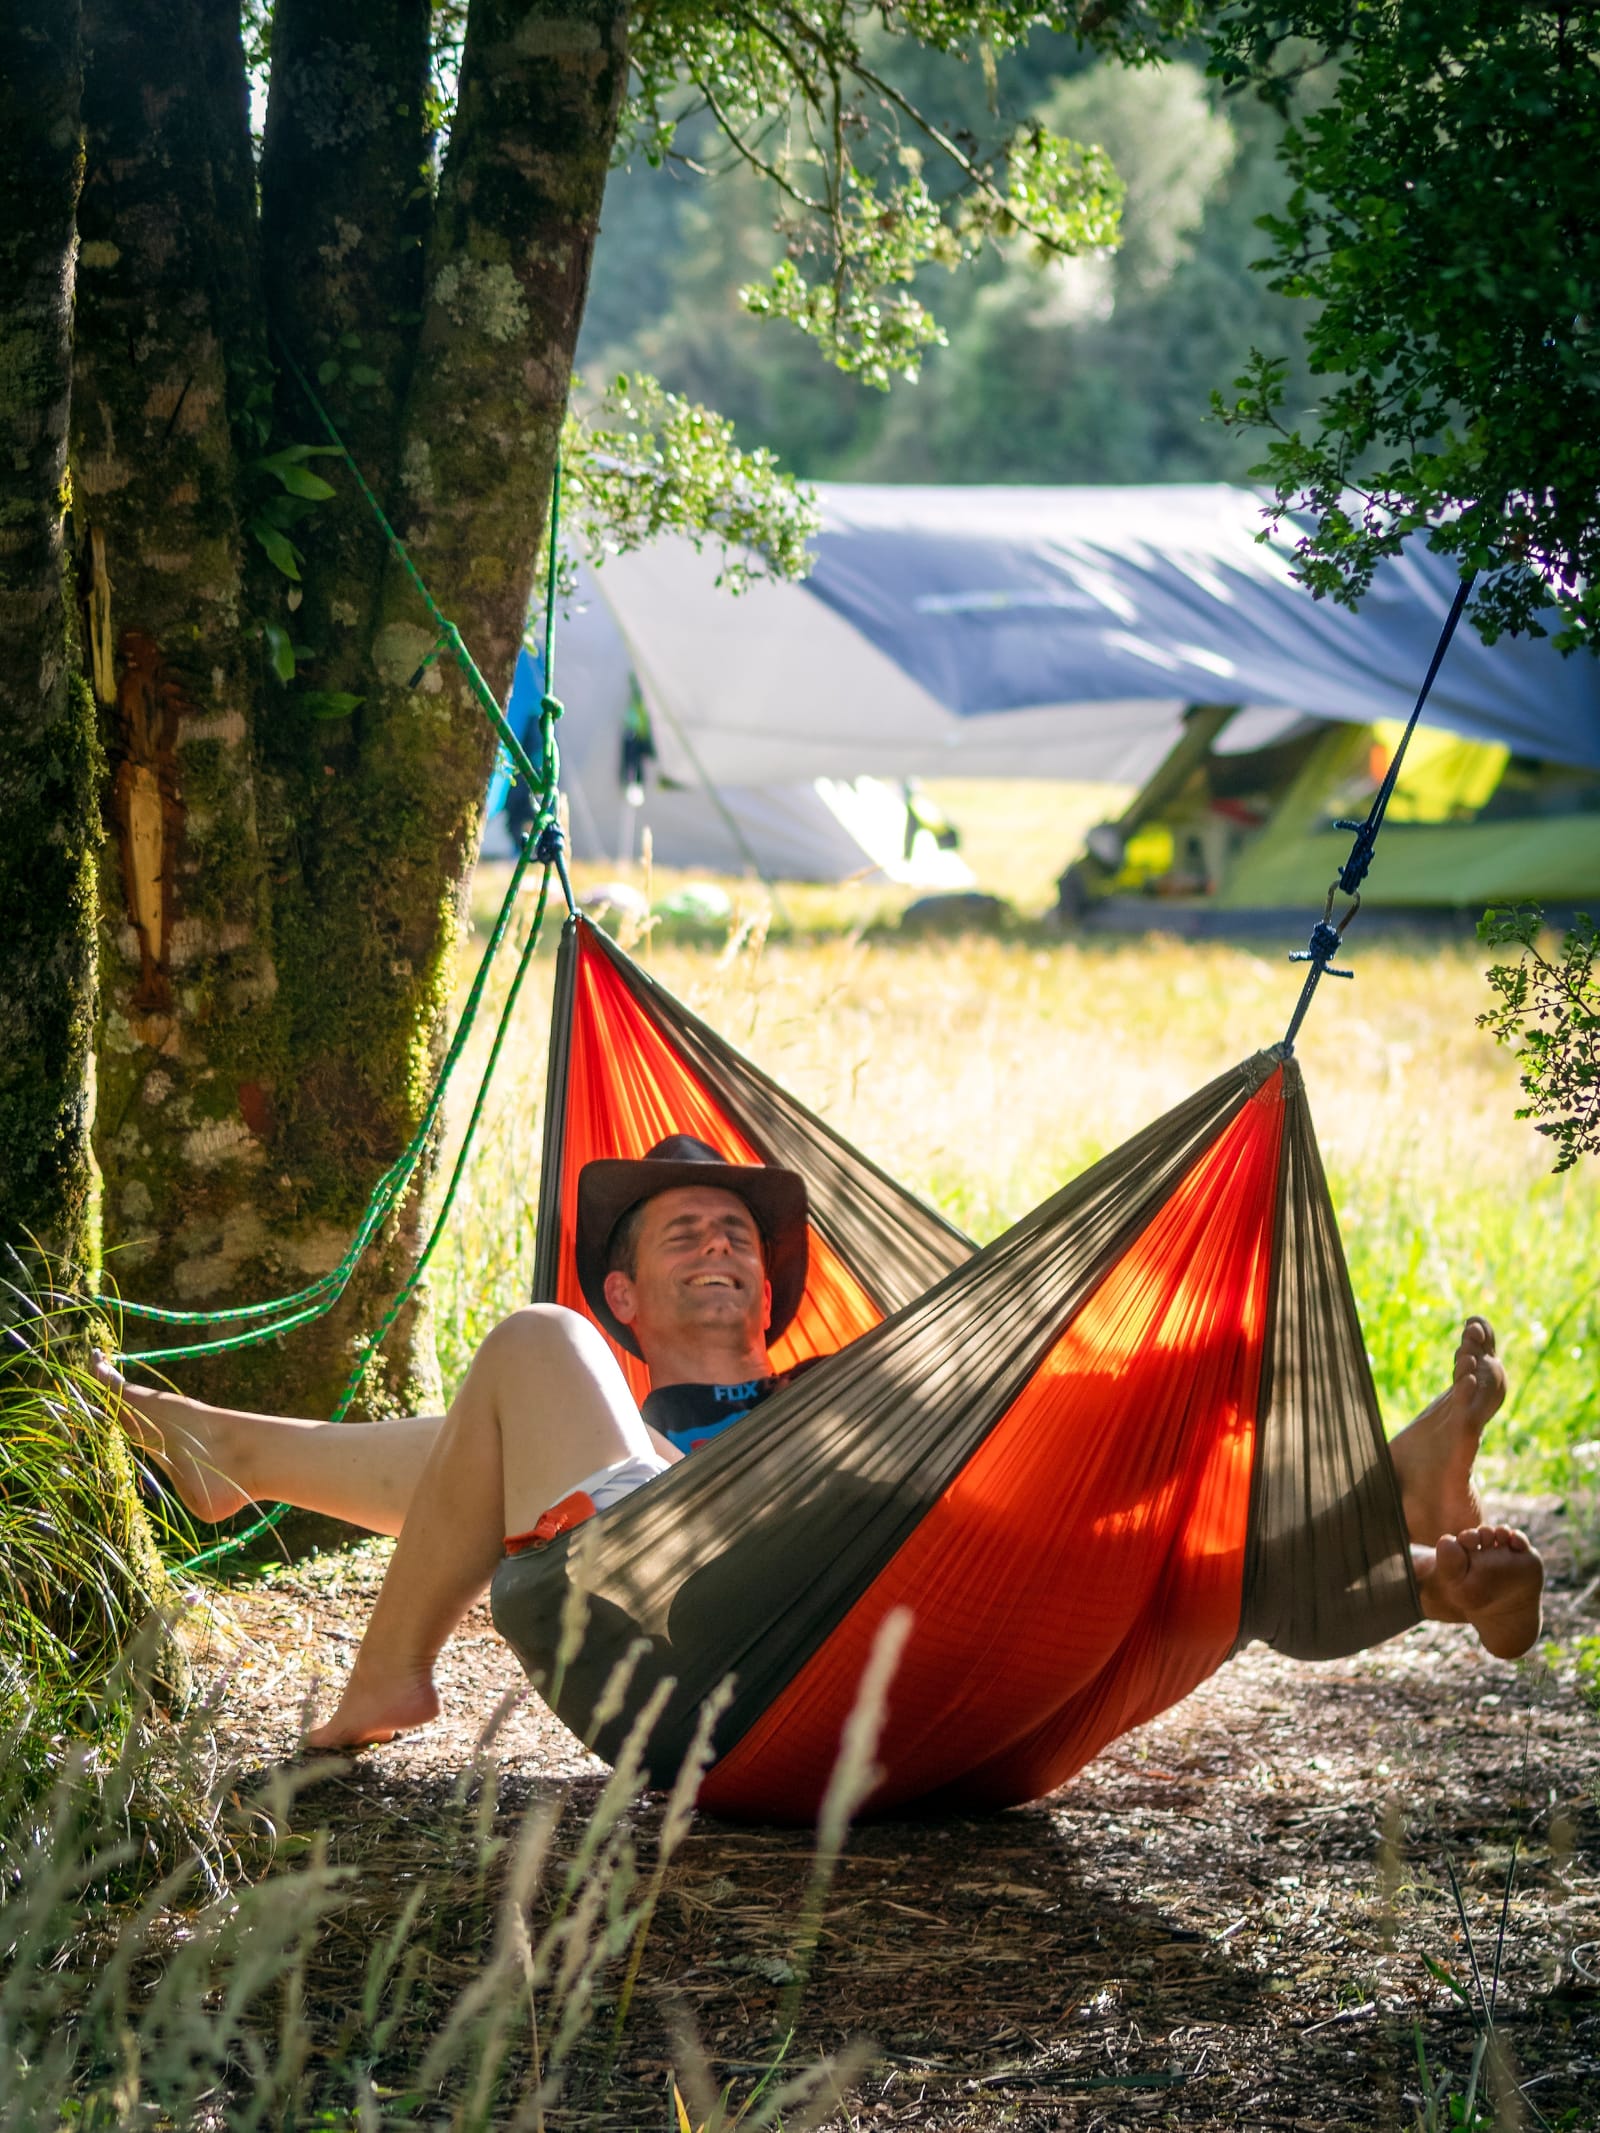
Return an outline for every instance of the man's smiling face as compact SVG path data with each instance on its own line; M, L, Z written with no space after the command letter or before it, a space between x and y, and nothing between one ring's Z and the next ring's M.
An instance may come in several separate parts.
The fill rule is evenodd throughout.
M697 1334L714 1334L720 1347L731 1334L759 1347L771 1316L771 1294L759 1230L746 1204L737 1196L719 1188L694 1186L657 1193L643 1205L634 1245L633 1272L615 1269L606 1276L606 1298L617 1318L632 1328L647 1356L665 1338L676 1344Z

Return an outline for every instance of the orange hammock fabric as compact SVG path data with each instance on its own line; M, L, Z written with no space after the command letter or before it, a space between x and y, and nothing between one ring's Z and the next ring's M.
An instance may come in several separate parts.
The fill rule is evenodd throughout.
M914 1611L878 1751L880 1808L951 1786L963 1802L1000 1805L1052 1791L1116 1735L1184 1696L1227 1657L1237 1639L1282 1110L1276 1079L1253 1098L1051 1348L1010 1408L851 1612L707 1781L703 1803L801 1818L825 1788L855 1691L883 1616L899 1604Z
M554 1012L535 1294L583 1310L572 1255L578 1169L596 1155L637 1156L669 1132L690 1132L740 1161L780 1161L808 1178L813 1266L803 1308L773 1360L829 1356L722 1436L577 1532L503 1563L491 1594L496 1622L572 1728L612 1757L652 1689L671 1684L647 1754L652 1778L670 1781L706 1695L733 1679L701 1800L727 1815L805 1822L818 1808L878 1625L898 1605L914 1623L890 1689L874 1809L920 1800L996 1807L1049 1792L1118 1734L1173 1704L1253 1635L1299 1656L1335 1656L1391 1634L1418 1618L1404 1525L1297 1066L1279 1050L1256 1055L1135 1137L981 1252L762 1075L582 920L564 934ZM596 1717L618 1661L632 1669L620 1705ZM643 1366L617 1350L639 1394Z

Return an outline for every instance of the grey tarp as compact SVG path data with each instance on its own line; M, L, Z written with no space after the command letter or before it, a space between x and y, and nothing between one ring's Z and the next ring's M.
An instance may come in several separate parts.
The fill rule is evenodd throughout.
M1261 546L1262 492L1219 484L1108 488L937 488L823 484L812 574L801 584L762 584L737 599L717 585L717 560L671 538L605 563L596 581L654 714L663 770L680 779L752 787L827 776L1029 776L1141 782L1165 756L1188 703L1248 704L1361 723L1408 714L1455 588L1453 566L1417 541L1381 569L1357 612L1314 599L1290 577L1292 530ZM1427 721L1543 759L1600 769L1600 665L1529 638L1484 645L1469 624L1459 632L1431 697Z

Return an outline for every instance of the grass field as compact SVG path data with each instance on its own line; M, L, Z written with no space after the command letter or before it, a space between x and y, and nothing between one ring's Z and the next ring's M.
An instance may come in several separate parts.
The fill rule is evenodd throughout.
M868 887L783 891L796 930L765 937L766 895L756 884L725 883L737 910L726 941L642 943L654 974L842 1132L982 1242L1218 1070L1281 1036L1300 978L1275 950L1159 939L1088 944L1028 931L1013 938L897 939L889 922L905 895ZM1488 997L1475 943L1389 940L1352 941L1357 983L1325 986L1299 1046L1385 1415L1396 1426L1445 1383L1457 1327L1469 1309L1492 1317L1511 1373L1512 1394L1490 1464L1494 1481L1519 1488L1581 1488L1600 1446L1600 1199L1590 1165L1555 1179L1547 1143L1513 1116L1518 1098L1514 1061L1473 1026ZM455 1227L434 1264L439 1347L447 1387L498 1313L527 1298L531 1267L554 926L525 992ZM1046 878L1037 822L1014 840L1030 882ZM475 888L475 917L495 907L506 870L486 868ZM983 885L1011 888L997 834Z

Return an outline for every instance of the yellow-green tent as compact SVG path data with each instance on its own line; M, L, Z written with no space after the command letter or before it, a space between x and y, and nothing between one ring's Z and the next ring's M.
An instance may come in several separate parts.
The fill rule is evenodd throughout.
M1350 831L1335 824L1364 816L1401 733L1398 721L1362 725L1282 718L1263 736L1261 716L1222 706L1196 706L1171 754L1117 822L1097 830L1061 882L1064 914L1094 924L1194 926L1205 920L1319 908L1350 847ZM1413 739L1390 805L1368 892L1375 903L1397 910L1480 910L1489 903L1530 901L1600 911L1600 774L1514 754L1508 747L1423 727Z

